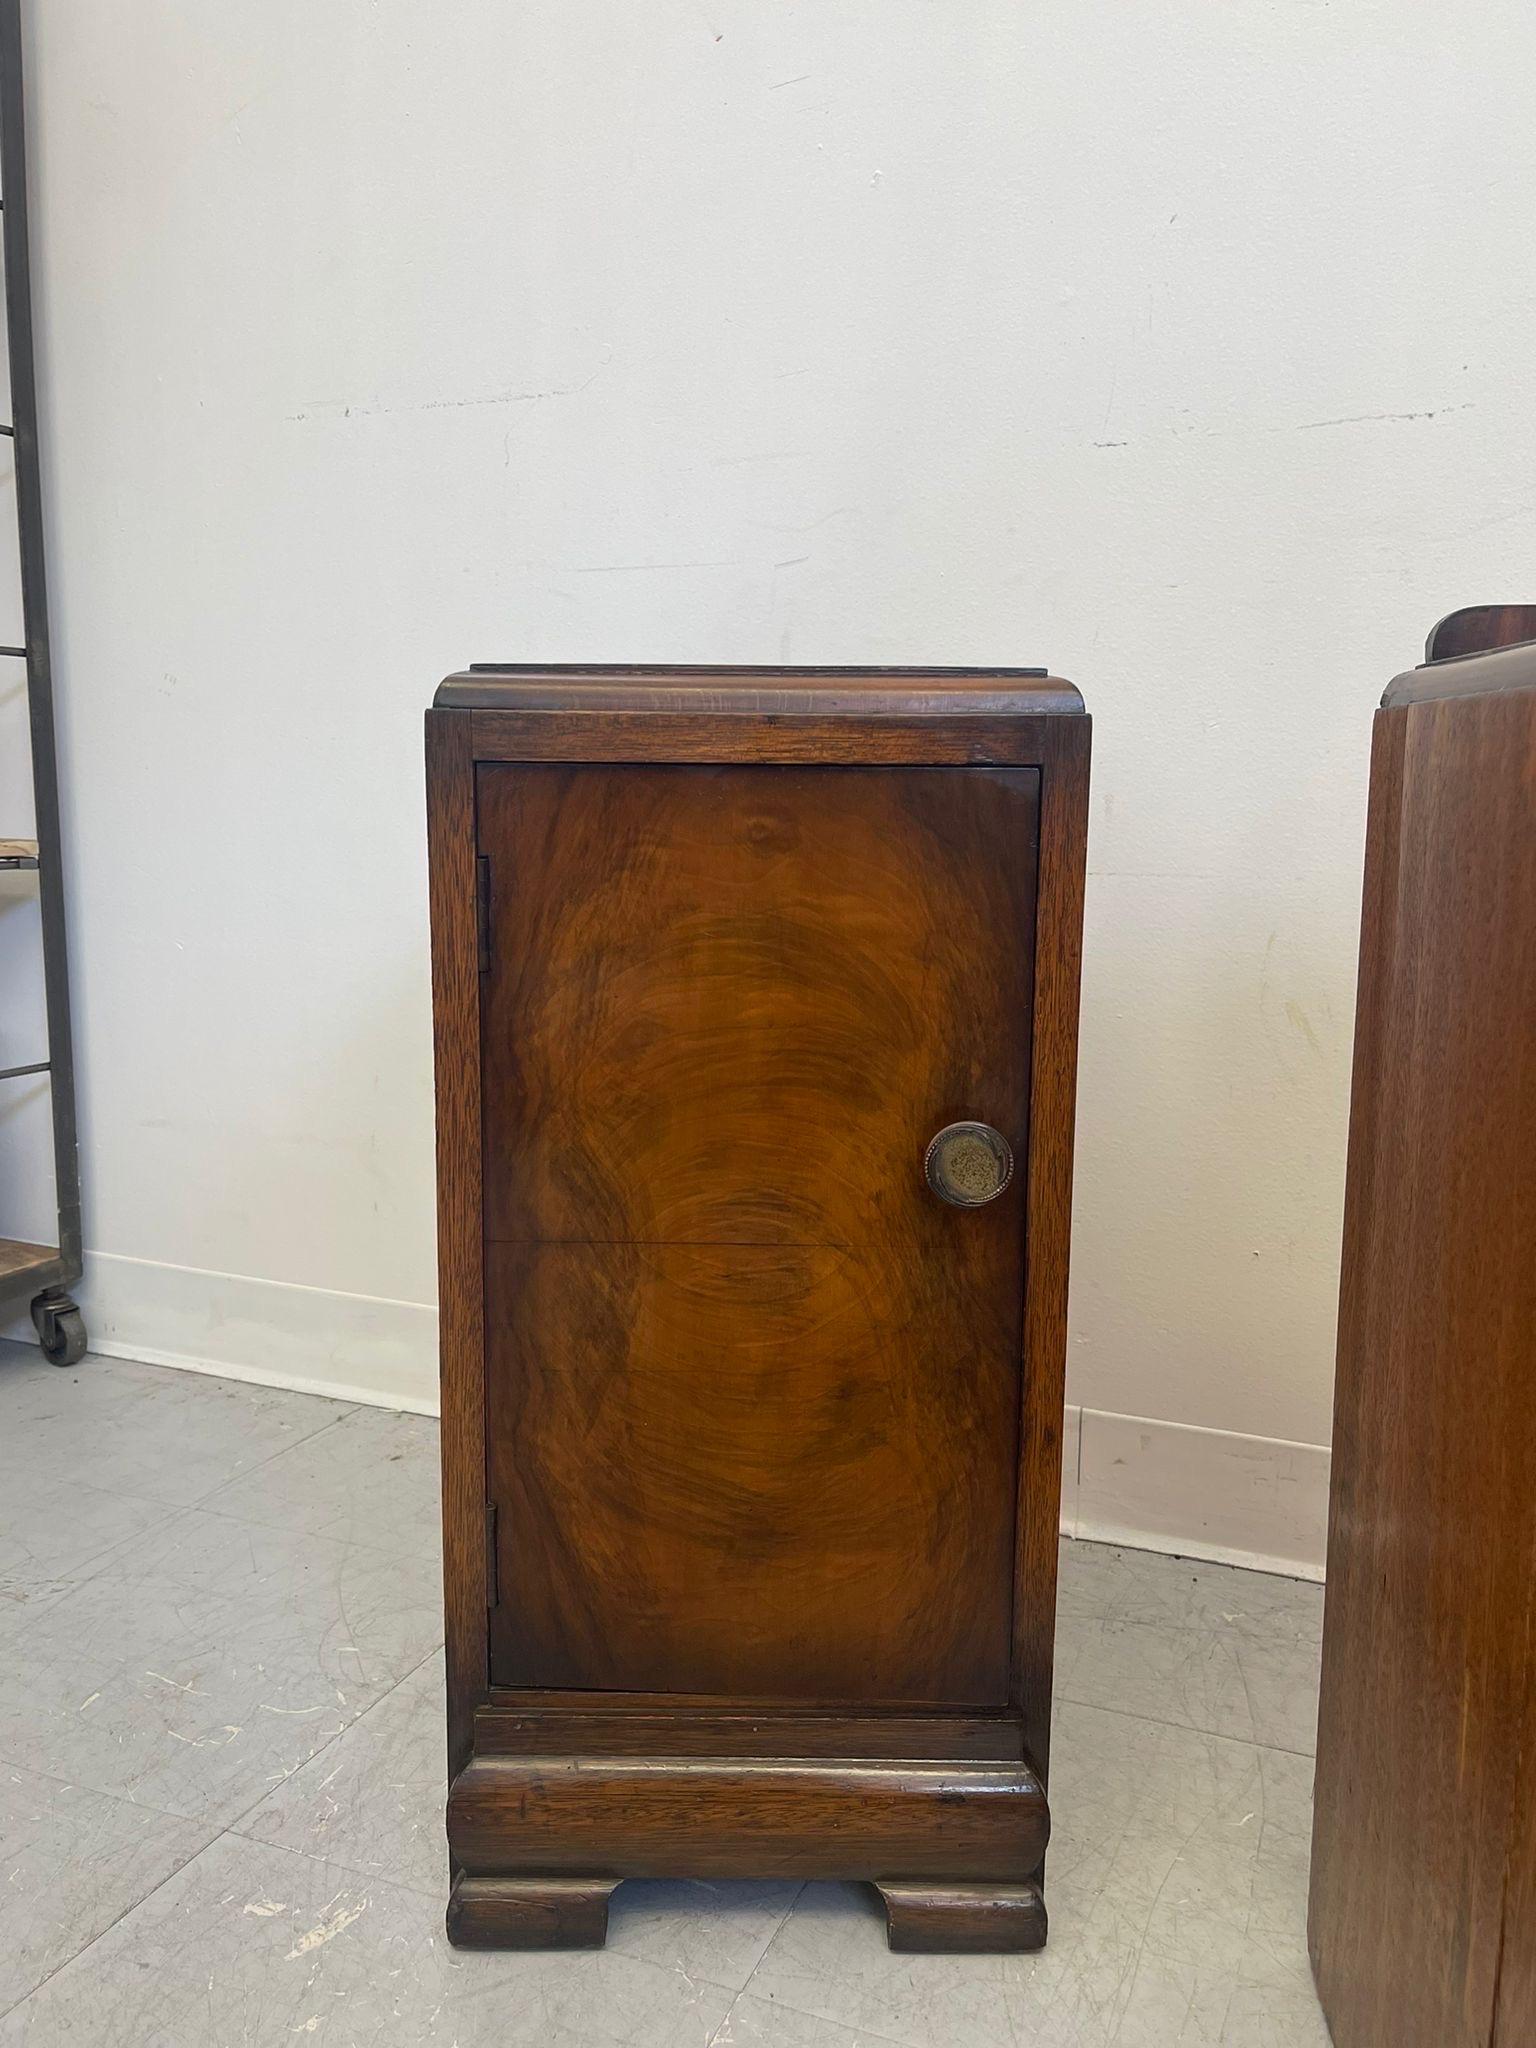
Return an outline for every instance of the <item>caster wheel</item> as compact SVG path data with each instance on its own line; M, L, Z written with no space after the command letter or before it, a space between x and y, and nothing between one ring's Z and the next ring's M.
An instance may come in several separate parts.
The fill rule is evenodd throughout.
M56 1366L67 1367L79 1362L87 1347L87 1334L80 1308L67 1294L41 1295L31 1306L31 1315L45 1357Z

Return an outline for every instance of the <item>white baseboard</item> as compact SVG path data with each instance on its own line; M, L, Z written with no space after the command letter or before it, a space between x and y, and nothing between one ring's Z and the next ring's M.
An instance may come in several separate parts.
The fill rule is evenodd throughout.
M97 1253L88 1255L81 1291L93 1351L280 1388L434 1415L437 1411L437 1310L428 1304L374 1298ZM1069 1535L1316 1579L1323 1577L1330 1454L1326 1449L1071 1406L1065 1417L1062 1528Z
M437 1311L432 1305L369 1297L89 1252L80 1291L91 1347L96 1352L345 1400L434 1415L438 1412Z
M1084 1409L1068 1411L1062 1509L1063 1532L1086 1539L1222 1562L1321 1581L1325 1567L1330 1454L1327 1448Z

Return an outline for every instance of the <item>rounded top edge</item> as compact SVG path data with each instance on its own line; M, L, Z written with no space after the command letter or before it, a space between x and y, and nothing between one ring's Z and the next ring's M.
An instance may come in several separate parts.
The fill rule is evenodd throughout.
M1382 695L1381 709L1390 710L1451 697L1480 695L1536 687L1536 641L1526 641L1445 657L1395 676Z
M1082 715L1087 707L1075 686L1043 669L760 667L662 667L486 664L447 676L434 695L435 708L791 716L873 715L938 718L959 716Z

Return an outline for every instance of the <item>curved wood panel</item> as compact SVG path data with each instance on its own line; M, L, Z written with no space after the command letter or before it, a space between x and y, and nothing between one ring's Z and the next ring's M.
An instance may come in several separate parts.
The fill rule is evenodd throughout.
M1429 636L1426 647L1426 662L1433 663L1536 639L1536 605L1485 605L1461 608L1440 620Z

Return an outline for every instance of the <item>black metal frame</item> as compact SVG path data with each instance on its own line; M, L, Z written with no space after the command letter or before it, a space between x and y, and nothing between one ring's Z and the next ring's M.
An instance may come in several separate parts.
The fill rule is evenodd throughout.
M58 1362L72 1362L84 1348L85 1335L78 1308L66 1292L82 1271L81 1215L73 1055L68 983L57 760L45 569L42 486L39 456L28 227L22 53L21 0L0 0L0 241L3 245L6 329L9 353L12 423L2 429L13 441L25 646L0 648L0 658L19 657L26 665L35 806L36 847L47 1035L47 1060L0 1071L0 1081L46 1071L50 1077L57 1204L57 1246L38 1248L0 1239L0 1301L31 1296L33 1319L46 1352ZM22 857L6 865L32 865Z

